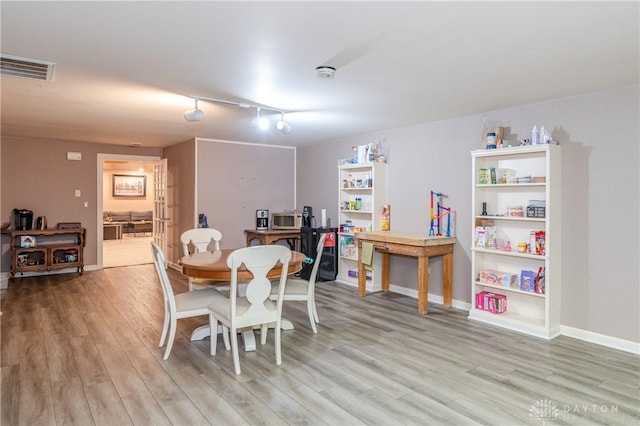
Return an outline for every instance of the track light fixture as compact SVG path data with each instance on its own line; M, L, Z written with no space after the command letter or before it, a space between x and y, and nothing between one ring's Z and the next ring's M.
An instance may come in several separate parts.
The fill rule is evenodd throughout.
M269 127L269 121L265 118L261 116L261 109L259 106L257 109L257 119L256 123L259 129L264 131L268 129Z
M198 98L195 98L195 107L193 110L189 110L184 113L184 117L187 122L193 122L202 120L204 116L204 112L198 108Z
M285 134L285 135L290 133L291 131L291 125L285 121L284 116L284 112L281 112L281 118L276 123L276 127L281 133Z
M258 128L264 131L268 129L270 125L269 120L261 114L264 111L269 111L281 114L280 115L280 120L277 120L276 127L282 134L289 134L291 131L291 125L284 121L284 115L286 111L268 107L236 102L204 97L189 96L195 100L195 109L184 112L184 117L187 122L201 121L204 117L204 112L198 108L198 100L204 100L220 104L237 107L238 108L249 109L253 108L257 110L257 116L255 122Z

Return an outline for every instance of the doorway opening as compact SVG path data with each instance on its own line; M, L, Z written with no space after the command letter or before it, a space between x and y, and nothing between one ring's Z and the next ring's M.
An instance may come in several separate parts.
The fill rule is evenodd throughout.
M154 175L154 162L160 159L157 157L98 154L98 199L99 203L98 210L98 259L99 267L105 268L138 265L152 262L150 244L153 239L154 201L153 195Z

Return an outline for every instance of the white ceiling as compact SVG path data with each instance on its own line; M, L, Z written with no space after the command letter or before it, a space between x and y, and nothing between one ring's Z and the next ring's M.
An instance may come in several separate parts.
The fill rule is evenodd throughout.
M54 81L48 82L1 76L1 136L47 138L124 145L167 146L196 137L300 146L338 138L483 112L639 83L639 2L456 2L373 2L307 1L213 2L17 2L1 1L1 53L57 62ZM287 136L273 130L263 133L251 126L254 111L200 101L206 117L200 122L186 123L183 112L194 107L189 94L295 111L287 116L294 130ZM321 64L337 67L335 79L319 79L313 70Z

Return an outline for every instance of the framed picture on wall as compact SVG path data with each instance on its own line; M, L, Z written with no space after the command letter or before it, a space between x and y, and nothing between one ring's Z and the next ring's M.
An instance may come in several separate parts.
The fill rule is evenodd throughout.
M113 197L146 197L146 176L142 175L119 175L113 174Z

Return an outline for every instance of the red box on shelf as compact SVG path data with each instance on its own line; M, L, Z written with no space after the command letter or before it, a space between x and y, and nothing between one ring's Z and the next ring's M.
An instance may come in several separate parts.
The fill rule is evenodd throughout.
M507 299L506 295L494 293L486 291L483 291L476 294L476 308L493 313L498 314L505 312L507 308Z

